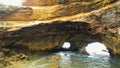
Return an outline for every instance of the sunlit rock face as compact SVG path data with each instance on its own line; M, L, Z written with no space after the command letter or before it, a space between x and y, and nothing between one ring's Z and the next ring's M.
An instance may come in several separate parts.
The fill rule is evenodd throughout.
M27 1L23 3L23 5L30 6L47 6L61 4L69 4L75 2L98 2L99 3L101 1L110 3L108 2L112 2L112 0L106 0L108 1L104 0L27 0Z
M18 21L24 20L24 21L28 20L26 21L35 20L47 20L56 19L57 16L57 18L60 17L67 17L75 15L80 13L84 13L89 12L100 9L106 6L116 2L117 1L111 0L89 0L91 1L85 0L80 1L82 0L28 0L24 3L28 4L28 5L24 5L24 4L23 2L23 6L27 6L29 5L29 8L28 7L24 8L19 8L16 10L12 10L15 12L13 13L9 11L5 12L6 11L2 11L0 10L1 11L0 15L5 17L0 17L1 20L9 20L16 21L20 20ZM71 19L78 18L78 16L73 18ZM10 15L6 14L8 13L12 13ZM30 16L26 18L25 15L28 16L28 15ZM29 11L29 9L30 8L33 9ZM48 6L48 5L52 5L53 6ZM85 15L81 16L84 17L84 16ZM70 17L69 20L71 20ZM29 14L26 14L27 13Z

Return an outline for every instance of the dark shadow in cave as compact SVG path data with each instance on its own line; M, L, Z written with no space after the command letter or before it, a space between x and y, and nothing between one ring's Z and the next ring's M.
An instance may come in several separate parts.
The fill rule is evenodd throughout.
M83 52L84 51L80 52L80 50L84 49L84 48L88 43L97 41L101 41L100 35L98 34L92 34L90 25L88 24L90 23L82 22L77 22L65 21L61 22L63 21L58 22L60 21L56 21L51 24L49 24L49 27L51 26L53 27L49 28L49 32L50 30L51 32L51 28L55 28L54 31L54 33L57 32L59 33L57 34L53 37L57 36L55 37L59 36L63 36L62 35L68 36L65 40L61 45L58 45L52 48L53 49L49 49L46 51L51 52L66 51L72 51L83 53ZM69 42L70 43L70 47L68 48L63 48L63 46L65 42ZM46 25L45 24L43 25L44 26ZM48 25L48 24L46 24L47 25L46 28ZM48 35L51 36L53 35Z
M54 22L47 24L48 23L44 23L37 25L36 25L29 27L25 27L20 30L8 32L4 34L4 33L0 35L0 40L10 42L6 44L8 44L8 48L12 48L14 47L10 45L16 45L15 48L22 49L18 46L24 45L23 46L23 50L25 50L27 49L24 49L24 46L26 46L28 48L29 48L28 43L32 42L35 43L36 43L37 40L37 43L43 44L41 45L38 44L37 46L42 47L42 45L49 46L46 44L51 43L53 47L51 48L47 48L43 51L53 52L64 51L73 51L77 52L84 53L84 49L87 44L92 42L99 41L101 42L102 41L101 36L100 34L92 34L92 28L91 28L89 23L83 22L77 22L73 21L75 22L69 21L54 21ZM62 47L65 42L69 42L70 43L70 47L68 48L67 49ZM55 44L57 39L58 43L57 41L58 44L57 45ZM22 40L23 43L22 43L19 42ZM15 43L11 44L12 42L16 42ZM22 44L25 43L25 44L26 45ZM19 43L17 43L18 41ZM38 49L39 51L39 48Z

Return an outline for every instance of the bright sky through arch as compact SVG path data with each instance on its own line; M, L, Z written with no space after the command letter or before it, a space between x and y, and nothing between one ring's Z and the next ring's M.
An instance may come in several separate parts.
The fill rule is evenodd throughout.
M22 2L25 0L0 0L0 4L1 3L5 5L9 5L16 6L22 6Z
M99 55L104 56L110 56L109 52L104 44L99 42L91 42L93 43L89 43L85 48L87 52L90 56L95 56Z

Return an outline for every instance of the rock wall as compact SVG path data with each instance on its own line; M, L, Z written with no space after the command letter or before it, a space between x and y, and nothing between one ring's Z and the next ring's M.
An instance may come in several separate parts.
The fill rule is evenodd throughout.
M84 36L84 34L87 34L88 32L86 33L86 30L89 31L90 30L89 25L87 23L84 23L84 22L70 22L70 21L67 21L67 22L53 22L52 24L41 24L36 26L32 26L32 27L26 27L21 29L22 30L12 31L12 32L3 32L3 33L1 33L1 35L0 35L0 44L1 46L10 46L10 45L15 45L18 46L19 44L20 46L24 46L29 48L33 50L40 50L43 51L43 50L50 50L55 48L59 48L62 47L63 43L67 40L69 39L70 42L70 39L69 38L71 37L74 37L74 33L76 36L79 36L80 33L79 32L82 32L83 33L83 35L81 33L80 38L81 36L84 36L84 37L88 35L86 35ZM81 38L81 40L83 39ZM73 36L72 36L73 35ZM72 38L71 38L72 39ZM79 39L79 38L78 39Z
M89 3L93 2L91 3L96 2L105 2L109 3L113 1L114 0L28 0L24 2L23 5L28 6L48 6L62 4L68 4L76 2L82 2L80 3L84 2Z
M120 38L119 35L118 31L119 29L118 24L103 24L97 23L99 24L93 23L90 24L85 22L81 22L63 21L54 21L56 22L51 22L51 24L45 24L45 23L33 26L27 27L25 27L19 30L7 32L2 32L0 35L0 46L3 47L15 46L24 47L32 50L47 51L53 51L58 49L59 50L62 46L64 42L69 42L71 43L71 47L70 50L73 50L78 51L83 48L89 43L98 41L104 43L110 52L112 56L117 57L120 55L120 51L119 44L120 44L119 39Z
M119 22L120 22L119 17L120 19L120 1L118 0L72 0L60 0L63 2L61 2L58 0L29 0L22 4L30 7L24 7L18 8L11 10L0 10L0 21L6 21L4 22L10 21L14 25L15 22L23 21L18 24L20 29L19 30L11 31L7 31L0 32L0 46L5 47L13 45L16 46L24 46L28 48L33 50L48 51L52 49L59 49L65 41L67 41L71 42L72 45L76 45L72 47L74 48L74 47L79 49L80 48L84 47L87 43L91 42L98 41L105 43L107 47L110 51L111 55L116 56L114 57L119 57L120 55L120 30ZM26 24L33 21L39 21L40 22L34 25L34 22L32 23L33 25L27 26L23 28L23 26L28 25ZM23 23L25 23L24 25L20 25ZM11 28L16 28L14 27L13 27Z
M30 4L31 6L22 8L23 7L10 11L8 10L7 12L3 10L0 10L0 19L2 20L17 21L24 21L28 20L26 21L41 20L49 20L54 19L59 17L63 17L75 15L80 13L84 13L89 12L100 9L104 7L113 3L117 2L117 0L116 1L112 0L89 0L91 1L85 0L67 0L69 1L63 0L64 1L68 3L69 4L62 4L56 3L57 0L53 1L55 0L50 1L52 0L29 0L26 2L29 6ZM52 4L52 6L47 6L50 4ZM41 6L41 4L44 4L44 6ZM54 5L54 1L56 4L57 5ZM31 5L35 5L36 6L33 6ZM61 0L59 0L61 1L63 1Z

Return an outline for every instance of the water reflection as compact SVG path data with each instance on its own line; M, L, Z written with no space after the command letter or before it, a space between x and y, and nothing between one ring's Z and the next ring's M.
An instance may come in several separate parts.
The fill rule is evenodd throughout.
M64 52L66 53L63 52L59 52L55 54L62 56L61 57L61 59L60 63L65 64L71 64L71 54Z
M48 57L51 56L51 55L45 57L41 58L40 59L33 62L32 63L31 67L28 68L34 68L32 67L37 68L50 68L50 66L55 66L52 68L57 68L57 66L60 68L81 68L79 67L84 68L111 68L117 66L116 68L120 66L120 65L115 64L117 63L111 62L111 58L109 57L102 56L90 57L89 56L76 53L70 52L60 52L52 54L53 55L60 55L61 56L61 60L59 61L54 61L56 62L50 61L49 62Z

